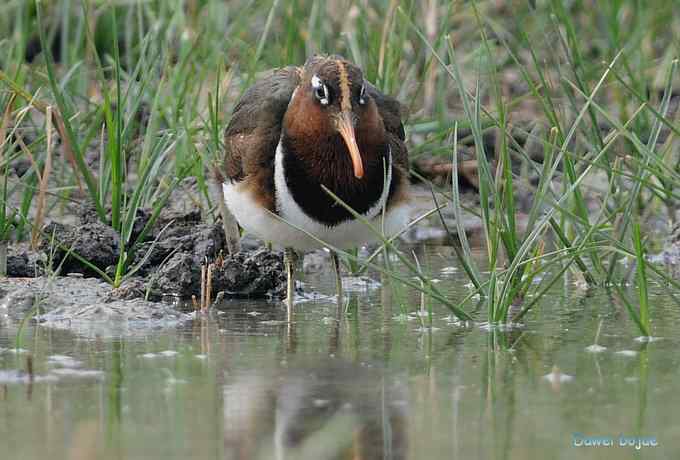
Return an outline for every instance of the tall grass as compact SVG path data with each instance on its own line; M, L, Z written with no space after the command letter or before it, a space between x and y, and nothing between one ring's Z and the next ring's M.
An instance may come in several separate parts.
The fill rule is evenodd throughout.
M116 285L135 272L134 256L177 182L193 175L208 204L206 217L215 211L207 191L212 168L221 162L223 129L235 100L263 69L302 62L313 52L341 53L361 65L367 78L405 103L412 161L430 155L452 160L452 186L434 189L437 206L451 207L457 223L447 231L459 244L455 253L474 287L464 300L448 298L388 237L381 240L419 280L415 281L375 262L358 260L356 253L344 254L356 273L369 266L382 270L448 306L459 317L469 319L467 305L477 293L483 297L489 324L519 321L560 280L573 275L589 285L624 288L630 276L621 259L636 260L637 305L629 305L643 335L651 335L647 285L655 279L678 284L643 257L652 239L641 237L652 222L675 219L678 194L678 120L673 95L677 93L680 18L672 0L645 2L626 0L601 5L593 0L516 2L511 9L501 1L429 2L430 12L421 2L392 0L352 3L310 0L252 2L215 0L96 2L9 2L0 21L0 110L3 116L0 144L0 241L26 239L28 224L39 225L35 209L43 201L45 219L58 216L71 201L89 201L101 222L112 227L121 235L121 251L113 274L101 274ZM471 207L460 198L458 170L464 152L476 161L479 177L479 205ZM486 250L484 263L475 263L462 223L471 212L481 217ZM141 208L151 209L152 218L140 236L132 233ZM12 164L30 155L34 161L20 178L11 175ZM57 141L51 149L44 119L50 112ZM49 180L41 181L49 158L51 162ZM445 222L438 208L429 218Z
M512 305L520 307L514 319L520 319L567 270L577 270L590 285L623 284L626 278L616 268L621 255L636 255L639 308L628 308L644 336L650 334L644 250L638 225L632 238L628 237L629 222L645 210L640 204L640 194L647 192L652 199L664 196L645 178L663 169L656 183L672 182L676 172L664 167L664 156L673 154L674 121L668 117L669 99L677 82L675 75L677 59L673 59L657 72L667 72L666 82L657 107L652 100L642 100L627 119L596 102L610 96L612 80L622 82L620 67L630 71L626 65L635 52L630 43L618 42L609 51L611 57L599 76L591 74L592 83L586 80L584 70L589 64L582 59L582 42L576 34L576 26L561 2L549 2L545 26L562 53L556 56L563 61L556 71L559 82L566 94L568 118L561 114L565 93L554 93L546 73L553 70L538 62L539 51L523 29L518 40L483 15L481 3L472 2L472 14L478 26L479 52L474 61L468 61L466 81L453 37L444 35L437 43L431 43L415 23L408 21L458 90L466 118L470 121L480 179L480 210L486 243L488 275L482 283L470 256L464 232L459 228L457 233L464 251L456 253L477 291L485 296L489 323L502 323L511 320ZM549 137L541 140L544 146L543 165L537 164L511 134L508 111L513 102L501 93L497 65L500 46L515 65L551 127ZM514 163L524 160L539 173L524 230L518 230ZM594 193L583 186L585 181L600 172L607 176L605 196L595 196L603 209L593 214L588 208ZM496 145L496 168L491 167L483 138L484 126L493 125L500 137ZM457 190L457 176L454 172L452 199L457 221L463 221ZM632 148L634 163L628 166L621 160L620 139ZM666 147L661 154L655 152L662 125L667 127ZM544 253L546 239L555 245L553 252ZM607 132L600 129L604 120L611 126ZM453 170L457 171L457 156L454 152ZM497 37L492 43L489 38L489 30ZM623 91L630 91L630 84L623 83ZM519 55L530 56L529 61L521 61ZM534 280L539 274L543 279L534 286ZM440 52L443 43L449 51L445 54ZM610 255L606 269L603 255ZM471 83L471 67L477 75ZM482 106L482 100L489 100L487 107ZM639 140L643 136L648 139L646 144ZM535 300L526 301L528 294Z

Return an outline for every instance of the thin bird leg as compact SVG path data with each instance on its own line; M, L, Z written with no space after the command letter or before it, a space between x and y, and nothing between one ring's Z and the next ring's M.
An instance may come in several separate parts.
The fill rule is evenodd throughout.
M295 270L297 257L295 251L291 248L285 248L284 253L284 262L287 278L287 294L286 298L287 310L287 316L288 322L292 320L293 303L294 299L295 283Z
M225 234L227 250L229 254L233 254L239 252L241 248L240 241L240 232L238 224L234 216L227 208L224 198L222 184L218 181L212 180L208 182L209 187L208 190L211 200L217 203L220 216L222 217L222 221L223 229Z
M336 288L337 298L339 308L343 303L343 295L342 282L341 269L339 259L337 254L335 251L331 251L331 259L335 274Z

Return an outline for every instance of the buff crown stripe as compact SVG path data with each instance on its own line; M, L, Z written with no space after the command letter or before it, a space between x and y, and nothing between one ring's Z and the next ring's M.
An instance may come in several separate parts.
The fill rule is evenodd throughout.
M339 79L341 95L341 109L343 112L347 112L351 111L351 105L350 84L347 72L344 63L341 61L336 61L339 71Z

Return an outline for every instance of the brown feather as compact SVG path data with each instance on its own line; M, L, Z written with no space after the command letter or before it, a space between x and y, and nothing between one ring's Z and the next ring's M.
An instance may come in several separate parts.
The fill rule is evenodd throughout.
M225 180L240 182L246 180L245 186L257 191L257 196L263 205L271 211L275 211L275 204L273 174L275 151L280 137L282 121L291 97L300 80L301 73L299 68L290 66L285 68L271 71L252 86L248 88L236 105L225 133L225 152L224 163L221 169Z

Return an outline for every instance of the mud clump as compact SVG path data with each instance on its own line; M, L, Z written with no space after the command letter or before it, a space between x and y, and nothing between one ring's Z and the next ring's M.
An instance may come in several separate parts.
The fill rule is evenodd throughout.
M163 209L152 226L148 225L153 214L148 210L140 209L136 215L130 244L123 242L116 230L106 223L92 206L82 205L75 211L76 225L52 222L42 230L44 237L37 252L32 252L26 247L10 248L9 275L13 277L34 277L52 273L63 275L79 274L87 278L104 278L102 271L112 278L122 250L132 257L127 266L127 277L119 288L109 290L104 302L124 301L147 297L154 300L162 300L168 296L190 299L201 294L201 268L212 264L211 290L213 300L220 291L231 297L253 297L280 298L285 294L285 278L282 254L259 248L225 256L226 244L223 226L219 223L205 223L200 212L193 203L185 203L178 199Z
M227 296L248 297L259 297L284 298L286 289L286 278L282 253L263 248L252 252L241 252L228 256L213 272L212 287L215 292L224 292Z
M175 296L183 298L189 298L193 295L200 295L200 265L194 265L192 256L185 252L180 252L175 254L166 262L158 268L157 272L151 275L151 279L150 294L152 298L159 299L165 296Z
M225 239L221 224L210 224L170 223L170 227L164 226L165 230L160 233L154 240L143 243L135 254L135 264L141 264L139 274L143 276L150 274L158 267L162 265L172 264L177 265L178 261L173 261L179 253L189 257L194 265L198 265L200 273L200 265L215 259L225 247Z
M7 265L7 276L19 278L30 278L40 276L44 274L44 267L40 255L29 248L28 244L23 243L8 248Z
M80 273L86 276L95 277L99 276L98 272L80 259L84 259L91 265L102 271L106 271L117 263L119 252L119 238L117 233L110 227L98 222L93 222L77 226L71 226L53 223L44 228L44 232L48 237L43 240L40 247L46 259L51 261L51 268L55 270L61 266L61 273Z
M212 288L213 296L220 292L229 297L257 297L282 298L285 292L286 284L282 254L262 248L253 252L242 252L220 258L214 265L212 273ZM180 252L175 254L152 275L150 290L152 298L159 298L169 294L184 298L200 295L201 265L196 263L195 255L184 252Z
M8 276L17 277L30 277L34 276L29 267L29 262L28 257L26 253L21 253L19 254L14 254L8 255L7 260L7 272Z
M106 296L104 300L106 302L110 302L124 300L131 300L139 298L144 298L146 294L146 283L145 278L134 276L123 281L123 283L117 288L113 288Z

